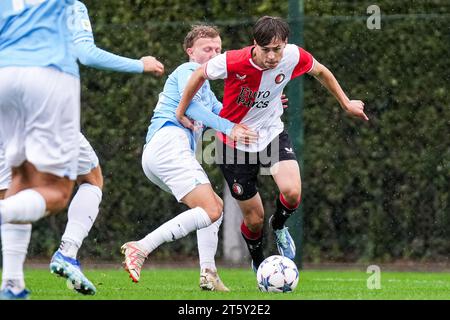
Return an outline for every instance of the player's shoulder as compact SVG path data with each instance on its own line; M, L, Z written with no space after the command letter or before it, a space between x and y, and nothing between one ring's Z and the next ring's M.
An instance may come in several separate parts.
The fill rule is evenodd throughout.
M251 55L251 50L253 46L249 46L244 48L236 50L232 50L226 51L226 55L227 63L232 64L241 63L239 62L247 61Z
M178 66L175 70L177 72L194 72L197 68L201 66L199 63L193 62L187 62Z
M284 51L284 54L299 56L300 51L300 47L294 44L287 44Z
M294 44L287 44L283 54L283 59L291 63L297 63L298 61L306 59L305 61L310 60L311 54L301 47L298 46Z
M287 44L284 52L285 54L292 55L298 57L303 53L303 54L305 53L310 54L307 50L301 47L294 44Z
M88 10L85 4L80 1L76 0L78 1L75 1L73 7L74 7L75 13L82 14L84 14L88 12Z
M249 46L238 50L231 50L226 52L226 63L228 72L228 76L229 75L235 72L238 72L244 68L248 67L250 64L251 54L253 46Z

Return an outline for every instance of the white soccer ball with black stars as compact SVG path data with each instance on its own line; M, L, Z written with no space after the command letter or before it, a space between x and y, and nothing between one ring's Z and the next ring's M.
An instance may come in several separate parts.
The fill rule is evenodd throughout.
M257 271L257 280L260 291L265 292L293 292L297 286L299 279L299 272L295 263L288 258L280 255L274 255L265 259L260 265Z

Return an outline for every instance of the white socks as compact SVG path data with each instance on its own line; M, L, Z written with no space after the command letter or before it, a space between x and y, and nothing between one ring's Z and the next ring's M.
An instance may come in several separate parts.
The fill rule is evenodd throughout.
M46 212L46 205L45 200L40 193L32 189L26 189L12 196L0 201L0 220L2 224L9 223L25 224L34 222L45 216Z
M1 288L13 285L14 290L23 289L25 286L24 280L23 267L27 252L32 230L31 224L23 224L36 221L45 215L45 211L46 207L44 198L37 192L31 189L27 189L16 194L0 202L2 251L3 257L2 283ZM93 225L99 211L99 207L102 197L102 191L97 187L90 184L81 184L70 204L68 212L68 221L65 232L62 238L60 250L64 255L75 259L79 248ZM22 224L12 224L9 222L22 223Z
M1 289L5 288L9 281L9 285L13 284L13 289L17 289L20 291L25 288L23 268L30 240L32 227L31 224L1 224L1 231L2 249L3 259L2 282Z
M217 271L215 263L215 255L217 251L218 241L218 235L219 229L223 219L223 212L221 217L216 221L209 226L205 228L197 230L197 239L199 258L200 266L200 270L209 269L215 272Z
M66 256L76 259L77 253L83 241L87 236L93 225L97 217L99 210L99 206L102 199L102 190L96 186L86 183L78 186L78 190L71 202L68 211L68 222L64 233L61 240L60 251Z
M138 243L150 253L162 244L166 242L170 242L184 237L192 231L207 227L211 224L211 220L205 210L199 207L197 207L183 212L162 225L142 239Z

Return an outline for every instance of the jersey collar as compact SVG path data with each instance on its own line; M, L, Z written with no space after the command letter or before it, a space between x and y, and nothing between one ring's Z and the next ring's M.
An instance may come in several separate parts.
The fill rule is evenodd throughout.
M254 50L255 46L251 46L249 50L249 61L251 65L255 68L260 71L265 71L270 69L268 68L266 68L264 69L260 67L253 61L252 56L253 48Z

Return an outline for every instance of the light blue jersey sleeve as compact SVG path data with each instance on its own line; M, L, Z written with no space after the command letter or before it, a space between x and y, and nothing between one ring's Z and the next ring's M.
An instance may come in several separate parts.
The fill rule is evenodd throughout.
M206 126L212 128L225 134L229 135L235 124L227 119L218 116L215 112L220 107L216 104L221 104L212 93L208 82L205 83L196 94L190 104L186 111L186 115L193 120L199 121ZM198 65L191 63L189 63L180 68L178 75L178 81L179 95L181 97L190 77ZM211 100L213 96L215 100ZM210 106L208 108L205 104Z
M75 1L74 7L73 38L75 49L75 53L81 64L98 69L121 72L140 73L144 72L144 66L142 61L135 59L126 58L109 52L99 48L95 44L87 8L81 1Z
M201 102L193 100L186 111L186 115L190 118L200 122L207 127L212 128L229 136L235 124L228 120L217 115L210 110L207 109Z
M220 111L221 111L223 106L221 102L217 99L213 92L211 90L211 96L212 112L213 112L218 115L219 115Z

